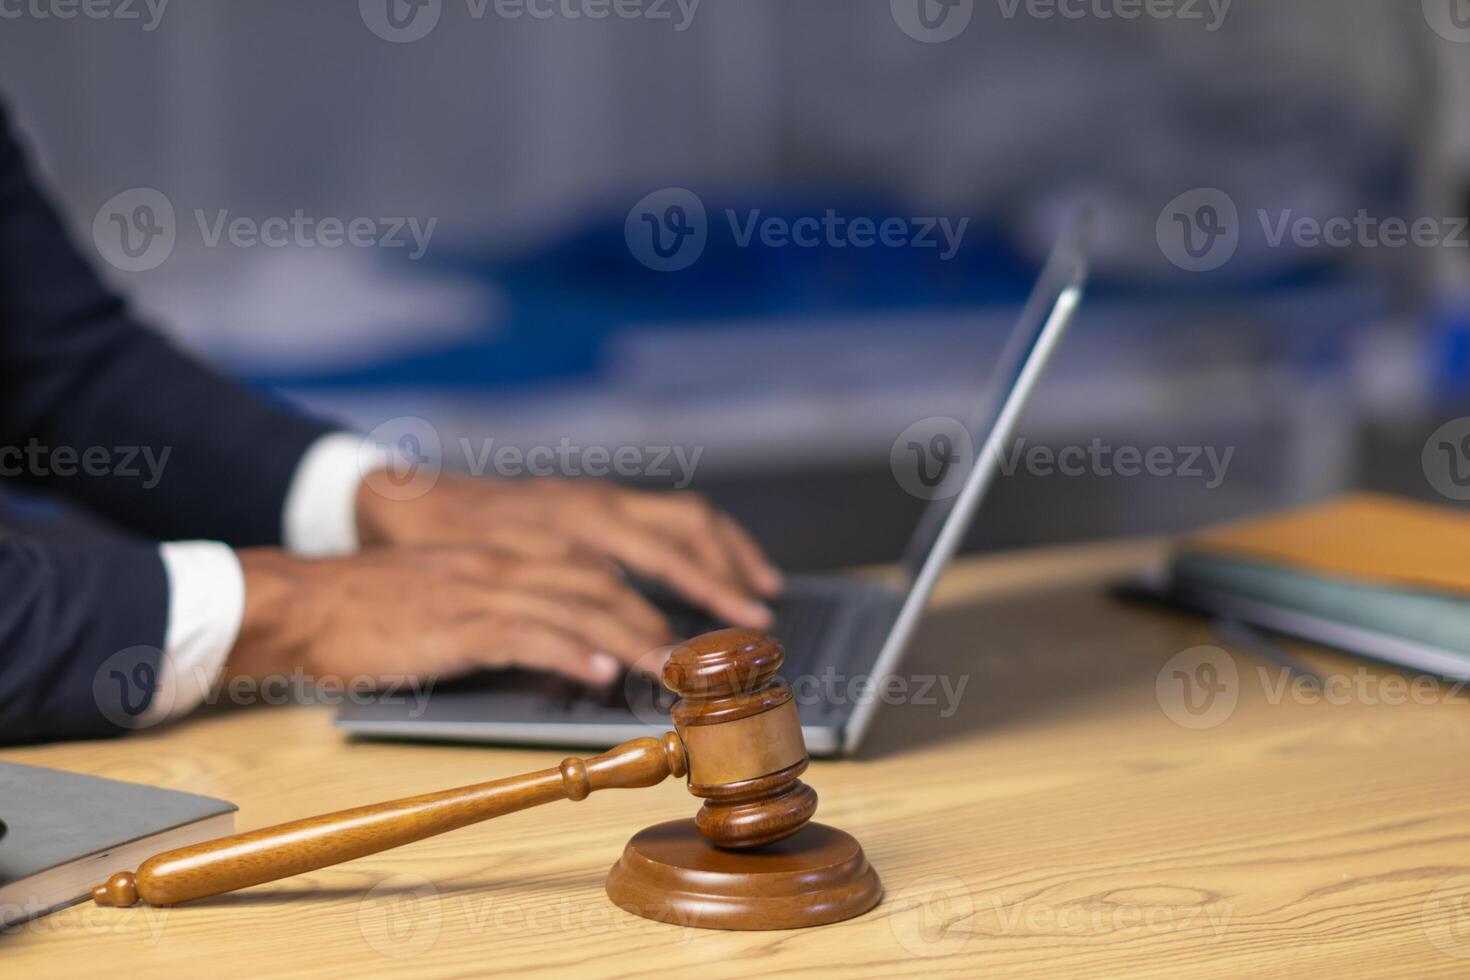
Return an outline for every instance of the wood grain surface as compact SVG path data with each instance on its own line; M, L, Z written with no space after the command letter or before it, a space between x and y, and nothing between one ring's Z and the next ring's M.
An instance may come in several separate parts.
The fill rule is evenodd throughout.
M638 977L687 969L707 978L798 974L938 977L1470 976L1470 692L1294 647L1330 682L1323 693L1306 692L1242 652L1226 652L1203 622L1108 600L1103 583L1159 551L1147 543L1062 549L965 561L948 576L905 671L910 703L886 707L863 760L815 761L805 777L821 795L818 819L856 835L887 888L882 905L854 920L801 932L704 932L649 921L614 908L603 893L603 879L631 834L654 822L693 816L695 800L676 782L546 806L291 879L173 909L74 907L0 935L6 976L75 977L101 969L159 976L544 976ZM240 804L240 829L554 765L566 751L353 743L331 728L328 706L224 709L122 740L5 750L0 757L221 796Z

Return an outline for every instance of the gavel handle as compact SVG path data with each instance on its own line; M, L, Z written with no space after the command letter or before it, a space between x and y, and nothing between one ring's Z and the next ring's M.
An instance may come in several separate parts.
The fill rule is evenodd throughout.
M497 816L561 799L582 800L595 789L651 787L671 775L682 776L687 770L684 746L672 731L658 738L638 738L590 759L568 758L559 767L450 790L355 808L217 839L159 854L145 861L135 873L119 872L92 891L98 905L131 906L140 899L152 905L174 905L326 867L456 829Z

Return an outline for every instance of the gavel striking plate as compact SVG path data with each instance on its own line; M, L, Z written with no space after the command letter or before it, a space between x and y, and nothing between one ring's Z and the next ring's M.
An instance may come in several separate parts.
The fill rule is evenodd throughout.
M663 682L681 698L671 710L676 732L631 740L591 759L568 758L555 768L455 789L346 810L180 848L151 857L134 872L119 872L92 891L98 905L175 905L330 866L502 815L562 799L582 800L595 790L653 786L669 776L688 777L689 791L705 801L695 818L657 824L633 836L607 878L606 891L614 903L629 912L661 921L706 928L751 930L796 928L836 922L869 911L881 898L881 884L856 839L843 831L812 821L817 794L799 779L810 764L790 686L776 676L785 654L779 641L758 631L728 628L701 636L678 646L663 669Z

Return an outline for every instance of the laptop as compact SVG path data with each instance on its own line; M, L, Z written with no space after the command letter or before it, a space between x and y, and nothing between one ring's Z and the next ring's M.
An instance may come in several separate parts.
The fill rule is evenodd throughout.
M1002 449L1012 439L1021 413L1080 304L1087 272L1085 221L1078 220L1059 238L997 362L993 383L958 436L967 436L973 452L945 454L951 468L938 481L926 477L923 485L949 488L926 507L903 558L903 578L896 585L840 576L790 576L783 595L772 604L776 620L771 632L783 642L788 655L780 674L793 684L808 750L814 757L856 753L872 723L881 698L870 696L897 670L940 574L956 552L999 469ZM437 686L422 700L388 693L342 705L335 725L362 737L486 743L600 747L668 730L672 696L652 679L634 672L611 693L590 691L549 675L513 670ZM694 636L723 625L653 589L652 599L667 612L677 636ZM830 696L836 689L859 696Z

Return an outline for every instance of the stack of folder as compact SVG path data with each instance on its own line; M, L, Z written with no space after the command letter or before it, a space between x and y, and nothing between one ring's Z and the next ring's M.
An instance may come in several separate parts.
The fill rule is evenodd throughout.
M1356 492L1325 503L1226 525L1184 538L1174 553L1163 588L1166 597L1180 604L1367 657L1455 679L1470 679L1470 511Z

